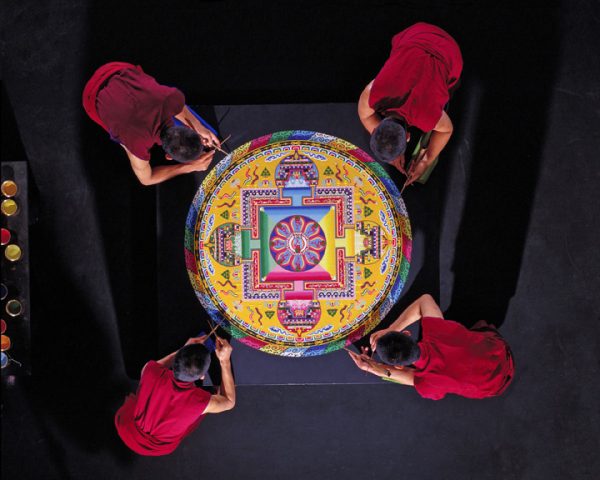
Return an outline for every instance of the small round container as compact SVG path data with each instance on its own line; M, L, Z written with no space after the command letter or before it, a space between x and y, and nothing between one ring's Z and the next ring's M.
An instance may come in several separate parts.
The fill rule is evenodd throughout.
M9 359L7 355L3 352L1 352L0 355L0 367L3 369L8 365L9 361Z
M8 293L8 289L6 285L2 283L0 285L0 299L3 300L7 297Z
M18 212L18 204L12 199L6 199L2 201L0 205L0 209L3 214L7 216L12 216L17 214Z
M19 301L14 299L7 302L5 309L8 314L13 317L17 317L18 316L22 313L23 309L21 302L19 302Z
M3 319L1 319L0 322L0 333L3 334L6 332L7 326L6 321Z
M9 350L11 347L11 342L10 337L9 337L5 335L1 335L0 338L1 345L0 345L2 353L3 352Z
M11 233L8 229L4 228L1 228L1 245L5 245L9 243L11 239Z
M6 246L4 254L5 254L6 259L12 262L18 261L21 257L22 255L22 251L20 247L18 245L14 244L10 244Z
M14 197L18 192L18 186L14 181L10 180L5 180L0 186L1 194L7 197Z

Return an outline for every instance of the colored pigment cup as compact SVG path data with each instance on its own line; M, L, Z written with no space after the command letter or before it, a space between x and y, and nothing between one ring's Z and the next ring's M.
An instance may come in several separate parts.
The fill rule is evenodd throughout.
M0 333L3 334L6 332L7 326L7 325L4 319L0 320Z
M0 284L0 294L1 300L3 300L7 297L8 293L8 289L4 283Z
M0 339L1 343L1 351L3 352L9 350L11 347L11 341L9 337L5 335L1 335Z
M16 214L18 211L18 207L17 203L13 200L11 199L7 199L2 201L0 205L0 209L4 215L8 216L12 216Z
M8 365L9 359L7 355L3 352L1 353L0 354L0 366L2 369L6 367Z
M23 309L21 303L17 300L10 300L6 305L5 309L8 314L14 317L15 317L21 314Z
M10 180L6 180L0 185L0 189L3 195L7 197L12 197L16 195L18 191L18 186L14 181Z
M13 244L10 244L6 246L5 252L5 256L8 260L13 262L17 261L21 258L22 254L21 248L17 245Z
M1 231L1 245L5 245L9 243L11 238L11 234L9 230L5 228L2 228Z

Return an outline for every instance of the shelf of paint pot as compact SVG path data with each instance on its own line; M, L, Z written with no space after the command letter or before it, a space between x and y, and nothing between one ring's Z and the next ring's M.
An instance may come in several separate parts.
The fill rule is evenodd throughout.
M20 350L18 340L23 335L20 335L21 327L20 322L20 318L23 313L23 304L16 298L12 298L3 295L10 290L2 284L3 289L2 294L3 294L2 303L3 307L2 316L0 320L0 348L2 356L1 359L1 368L3 370L12 364L15 368L22 368L22 363L16 358L19 354ZM4 371L1 375L4 376Z
M7 261L9 265L13 263L18 262L23 258L24 250L21 245L19 232L24 226L27 230L27 224L22 218L18 218L20 209L17 197L19 193L18 183L12 179L6 180L3 178L0 184L0 191L2 195L2 199L0 202L0 211L2 219L1 236L1 244L3 259Z
M9 339L3 339L3 355L1 361L2 366L1 375L3 379L30 373L31 342L30 325L29 260L28 255L29 251L27 166L25 162L3 162L1 166L0 193L0 226L2 230L2 238L0 250L0 261L2 269L1 280L5 288L0 287L0 292L3 298L0 313L4 322L2 327L6 331L2 334Z
M20 368L21 363L18 359L13 357L13 355L19 355L19 339L24 336L21 334L22 326L20 325L21 317L24 313L24 308L17 291L11 284L7 285L0 283L0 295L2 303L2 309L1 313L2 317L0 321L1 347L2 358L0 363L3 370L11 365ZM4 371L1 375L4 376Z

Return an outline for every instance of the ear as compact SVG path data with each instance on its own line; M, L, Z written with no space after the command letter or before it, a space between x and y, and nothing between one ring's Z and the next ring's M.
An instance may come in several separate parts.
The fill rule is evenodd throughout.
M166 160L172 161L174 159L167 153L165 153L165 156Z
M204 380L206 375L202 375L200 378L200 380Z
M408 143L410 140L411 134L408 130L406 133L406 142Z

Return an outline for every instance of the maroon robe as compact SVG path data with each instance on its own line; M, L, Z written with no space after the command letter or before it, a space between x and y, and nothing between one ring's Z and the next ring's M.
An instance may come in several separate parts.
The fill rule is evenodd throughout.
M155 144L161 145L160 134L162 129L174 124L173 117L181 112L185 105L185 97L178 89L158 84L154 78L144 73L141 67L121 62L112 62L99 68L85 86L83 94L83 105L90 118L103 127L110 135L113 140L123 145L138 158L150 161L150 150Z
M115 415L115 423L119 436L130 449L141 455L154 456L165 455L174 451L182 440L198 426L205 416L204 412L211 398L211 394L195 386L193 382L183 382L176 380L171 370L154 361L149 361L144 368L136 395L130 394Z
M492 325L470 330L456 322L439 318L425 317L421 320L422 336L418 344L421 350L421 356L415 364L414 385L417 391L422 397L437 400L450 393L470 398L480 399L501 394L508 387L514 376L514 364L509 346Z
M457 44L449 34L440 28L426 23L417 23L394 36L392 40L392 48L390 56L373 82L369 98L369 106L382 115L394 114L404 119L408 126L414 126L424 132L430 132L440 119L444 108L450 97L450 91L457 86L463 65L461 53Z

